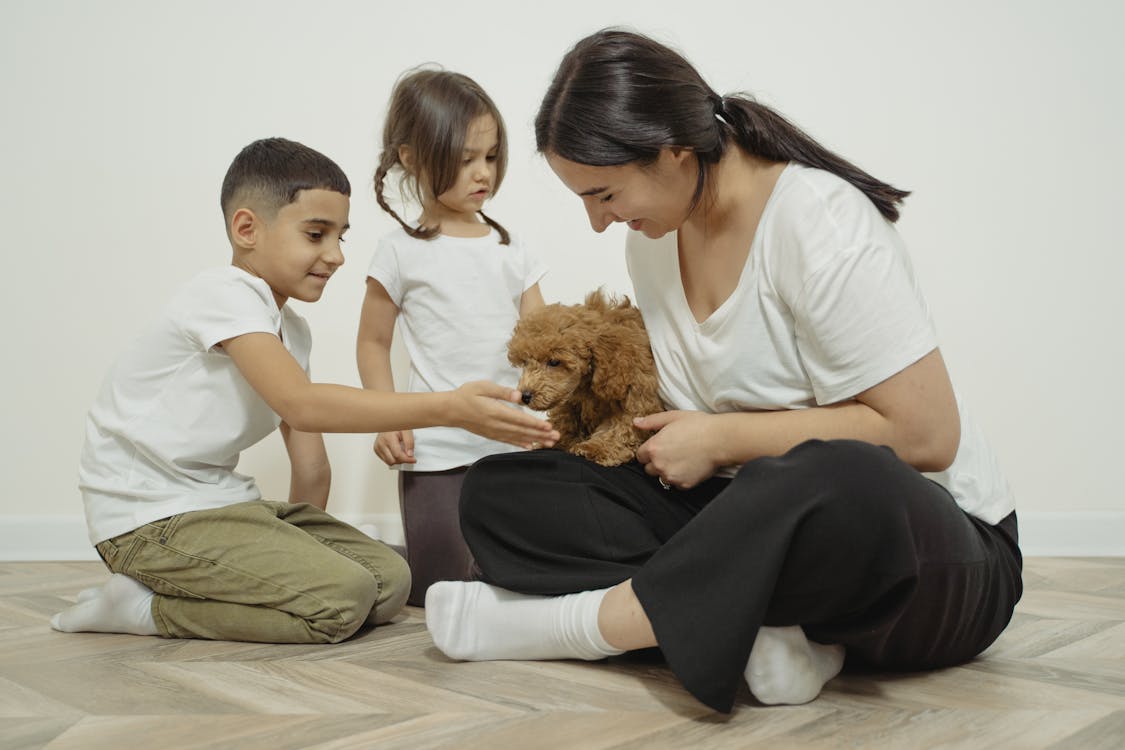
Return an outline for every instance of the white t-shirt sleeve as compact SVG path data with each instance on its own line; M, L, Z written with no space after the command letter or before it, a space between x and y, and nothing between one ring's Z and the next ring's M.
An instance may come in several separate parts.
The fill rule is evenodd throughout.
M523 291L529 289L540 281L548 273L548 268L538 255L527 247L518 237L512 234L511 243L523 259Z
M791 305L798 348L818 403L829 404L849 398L879 383L917 361L938 345L927 307L914 279L907 257L901 248L873 242L842 251L807 277Z
M379 241L369 264L367 276L381 283L395 305L401 308L404 292L397 253L397 247L390 237L383 237Z
M226 273L221 275L201 275L185 288L177 301L178 312L176 316L185 335L199 344L201 350L206 351L224 340L249 333L263 332L278 335L280 321L280 314L266 284L248 275Z

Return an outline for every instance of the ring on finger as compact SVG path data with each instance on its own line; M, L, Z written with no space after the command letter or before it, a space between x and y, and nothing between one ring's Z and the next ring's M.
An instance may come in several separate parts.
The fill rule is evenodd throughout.
M664 490L669 490L673 487L662 477L658 477L659 483Z

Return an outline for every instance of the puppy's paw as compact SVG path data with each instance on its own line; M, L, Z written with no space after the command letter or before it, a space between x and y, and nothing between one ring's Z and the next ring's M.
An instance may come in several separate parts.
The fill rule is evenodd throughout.
M634 450L627 446L621 445L612 445L595 437L572 446L570 452L583 457L602 466L618 466L632 460L635 456Z

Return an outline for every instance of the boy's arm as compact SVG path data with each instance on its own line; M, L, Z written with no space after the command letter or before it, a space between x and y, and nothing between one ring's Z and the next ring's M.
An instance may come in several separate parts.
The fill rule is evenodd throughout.
M331 469L322 434L295 431L284 420L280 425L280 431L288 453L291 465L291 478L289 503L308 503L324 510L326 506L330 489L331 477Z
M360 378L364 388L382 391L394 391L393 374L390 359L390 352L395 324L399 311L382 284L374 278L368 277L366 293L362 309L357 337L356 354Z
M255 331L228 339L220 343L251 386L281 418L295 430L306 432L377 432L443 425L467 429L483 436L525 447L535 443L550 446L559 438L547 422L496 401L520 402L520 393L514 389L487 382L469 383L453 391L430 393L385 393L332 384L311 383L303 369L274 334Z
M544 306L545 302L539 287L538 282L524 291L521 296L519 313L521 318L534 311Z

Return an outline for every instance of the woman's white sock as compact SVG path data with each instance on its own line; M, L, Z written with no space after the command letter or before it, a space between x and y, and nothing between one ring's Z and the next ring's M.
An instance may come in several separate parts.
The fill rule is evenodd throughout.
M114 574L108 582L99 588L83 590L78 597L78 603L51 618L51 627L62 632L92 632L125 633L141 635L159 635L151 610L154 593L140 582L122 574Z
M755 698L767 705L808 703L817 697L825 684L839 673L843 665L845 649L838 645L826 645L810 642L799 626L783 627L760 627L744 675Z
M483 583L446 581L433 584L426 592L425 610L427 627L437 647L450 658L467 661L580 659L595 660L624 653L606 642L598 627L598 610L607 589L557 596L541 596L520 594Z

